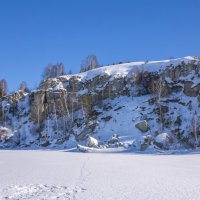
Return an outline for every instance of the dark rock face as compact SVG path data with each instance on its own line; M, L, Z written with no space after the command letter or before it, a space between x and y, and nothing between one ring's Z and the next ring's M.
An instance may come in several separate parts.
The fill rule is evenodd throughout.
M181 62L183 63L179 65L174 67L173 65L170 66L165 69L162 74L163 77L170 77L175 83L175 81L179 81L180 79L180 77L185 77L193 71L198 72L200 68L200 64L199 63L197 64L194 62L193 62L186 64L185 62Z
M198 84L194 86L193 87L194 83L191 81L185 81L184 84L184 91L183 92L188 96L194 97L198 96L200 89L200 84Z
M182 86L175 83L179 80L181 76L187 76L191 71L200 69L199 65L181 63L183 64L176 67L171 66L167 68L159 75L158 73L146 72L139 73L138 75L128 76L123 78L119 78L111 79L110 75L104 74L96 76L92 79L87 81L80 81L80 77L75 75L73 76L65 76L57 78L52 79L48 79L42 82L37 91L31 92L29 96L30 108L30 120L36 123L42 124L47 117L47 116L55 113L59 116L65 115L69 112L75 111L79 109L83 106L88 110L88 113L92 111L93 106L100 104L104 100L108 98L113 99L119 96L131 96L131 89L136 87L138 91L135 95L143 95L151 93L149 87L152 81L157 80L161 77L170 77L175 84L168 84L166 86L170 93L183 91L187 96L191 96L195 97L198 96L200 88L200 84L195 85L197 86L192 87L193 83L192 81L184 81ZM7 99L10 104L10 109L15 115L18 112L17 103L22 100L24 96L23 92L16 92L8 97ZM54 89L59 83L63 86L58 89Z
M74 111L80 109L83 105L87 110L92 112L92 107L105 99L110 98L114 98L121 95L127 95L129 90L125 89L124 91L125 86L124 79L120 79L109 81L109 77L101 77L97 76L92 81L88 81L84 83L78 82L77 79L70 79L68 83L65 79L63 85L67 85L66 88L61 89L57 90L44 90L44 89L55 85L55 79L52 79L52 83L48 80L42 83L41 87L35 92L30 95L31 116L31 120L35 122L41 122L45 119L45 115L55 113L55 110L58 116L62 116L67 114L67 112L71 112L72 106ZM82 91L85 90L86 92Z
M177 93L182 91L183 90L183 86L174 84L175 85L169 85L168 89L170 92L171 93Z
M39 91L31 93L30 98L30 117L31 121L37 122L39 124L43 121L45 116L44 115L44 104L43 104L45 96L45 92L43 90L39 90Z

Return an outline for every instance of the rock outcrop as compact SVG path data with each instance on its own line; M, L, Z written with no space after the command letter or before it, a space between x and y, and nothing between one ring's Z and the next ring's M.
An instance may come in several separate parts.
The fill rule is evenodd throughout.
M135 127L139 129L139 130L143 132L147 132L149 129L149 128L148 124L146 120L139 122L135 124Z
M199 75L200 65L200 59L196 57L184 57L186 58L153 62L128 63L103 67L79 74L62 76L48 79L42 81L37 90L34 90L29 93L18 91L0 99L0 125L8 128L14 130L15 142L13 144L29 146L33 145L46 147L57 145L70 146L70 139L72 135L76 143L82 142L89 147L100 147L90 138L94 135L102 145L106 145L111 146L117 144L123 146L123 142L132 143L139 138L144 137L142 141L138 141L142 150L148 149L153 142L159 147L165 149L170 148L175 141L186 147L198 146L199 140L199 133L198 126L193 123L199 124L200 86ZM169 132L171 136L164 134L158 134L162 132ZM86 143L89 137L90 142ZM118 133L116 138L114 133ZM128 138L126 142L124 138Z

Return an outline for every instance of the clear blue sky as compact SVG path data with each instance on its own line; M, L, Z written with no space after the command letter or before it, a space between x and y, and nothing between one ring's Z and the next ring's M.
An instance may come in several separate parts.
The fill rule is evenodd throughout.
M68 71L69 68L75 73L79 71L81 60L90 54L95 54L102 65L106 64L121 61L156 60L172 57L180 57L190 55L200 55L200 0L0 0L0 78L6 78L8 82L10 90L16 89L22 80L26 81L30 87L36 86L40 81L43 68L50 63L63 62Z

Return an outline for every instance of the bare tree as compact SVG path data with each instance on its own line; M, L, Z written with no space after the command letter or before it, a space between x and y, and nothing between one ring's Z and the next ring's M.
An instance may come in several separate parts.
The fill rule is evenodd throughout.
M46 67L45 67L42 77L43 79L54 78L58 76L61 76L65 74L65 72L64 65L62 63L58 63L53 65L50 64Z
M198 146L198 135L199 125L199 121L196 110L195 111L193 114L192 119L192 131L194 135L195 141L195 147Z
M156 98L157 102L160 102L161 98L167 96L168 92L167 88L165 87L165 83L162 79L162 78L157 79L159 80L153 80L150 87L151 87L151 91L156 95Z
M81 62L81 68L80 72L83 72L94 69L99 67L99 64L96 56L94 55L91 55L87 56L87 58Z
M57 73L58 69L57 71L57 65L53 65L51 69L51 78L53 78L57 77Z
M7 95L7 81L4 79L3 78L0 82L0 98Z
M20 90L23 92L29 93L30 91L28 88L27 83L24 81L20 84L19 89Z
M156 102L157 106L159 109L159 119L161 127L160 128L160 132L164 131L163 130L163 126L164 116L161 103L161 98L165 97L166 95L167 97L168 91L166 85L165 87L165 82L161 79L163 78L160 78L157 80L152 81L151 86L150 86L153 93L155 94L156 98Z
M51 71L52 65L48 64L50 65L46 66L42 75L42 78L45 79L52 77L51 76Z
M65 74L65 72L64 65L61 63L60 62L57 66L57 70L58 74L56 75L61 76Z

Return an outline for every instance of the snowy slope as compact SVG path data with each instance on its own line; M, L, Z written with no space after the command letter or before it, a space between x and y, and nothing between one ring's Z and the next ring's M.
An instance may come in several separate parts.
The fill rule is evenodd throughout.
M183 61L185 64L193 62L198 62L199 60L200 59L190 56L186 56L186 57L174 59L165 60L157 61L148 61L146 62L142 61L138 62L134 62L105 66L95 69L85 72L72 75L68 75L64 77L68 78L68 79L73 76L78 76L80 81L84 82L92 79L97 76L102 76L106 74L107 75L112 76L112 78L116 78L123 77L127 76L128 74L132 75L133 73L137 73L141 71L158 72L170 66L176 66L181 65Z
M140 71L158 72L161 70L162 70L171 65L176 66L182 63L182 62L189 63L193 61L195 62L200 60L193 58L195 57L188 56L187 57L174 59L170 60L153 61L143 62L133 62L121 64L106 66L92 70L82 73L78 74L76 74L80 76L82 81L93 79L95 76L99 75L103 75L104 73L110 75L114 78L122 77L127 76L130 72L130 74L134 73L138 73Z

